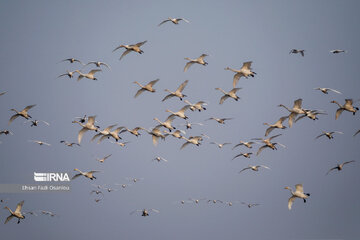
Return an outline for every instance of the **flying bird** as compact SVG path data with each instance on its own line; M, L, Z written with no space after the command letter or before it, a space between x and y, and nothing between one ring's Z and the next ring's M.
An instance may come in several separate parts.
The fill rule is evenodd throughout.
M333 135L334 133L343 134L343 132L336 131L328 132L322 131L323 133L317 136L315 139L317 139L323 136L325 136L329 139L333 139L334 138Z
M73 78L74 74L79 70L76 70L72 71L66 71L66 73L62 74L57 77L58 78L65 76L70 77L68 78Z
M60 143L65 143L63 144L69 147L73 147L74 145L79 146L80 146L80 144L72 142L73 143L68 142L64 140L61 140Z
M28 120L26 121L25 122L25 123L30 122L31 122L31 123L30 127L37 126L38 126L40 122L41 122L48 126L51 125L47 122L42 120Z
M345 99L345 104L343 105L340 104L336 101L331 101L331 103L334 103L338 105L339 107L336 112L335 116L335 120L337 120L340 115L344 110L350 112L352 112L354 116L357 110L358 112L359 108L358 107L354 107L353 104L353 100L351 99Z
M0 95L1 96L7 93L7 91L3 91L5 92L1 92Z
M207 54L202 54L201 56L195 59L186 58L184 59L190 61L188 62L187 62L184 68L184 72L186 72L189 68L191 66L195 63L200 64L204 66L208 65L208 63L204 61L204 58L208 56Z
M351 161L347 161L340 164L336 164L338 165L334 167L329 170L326 174L327 176L331 171L336 170L340 171L342 170L344 165L354 162L356 161L352 160Z
M220 91L225 95L221 97L220 100L219 104L223 104L224 101L230 97L231 98L235 100L236 101L237 101L241 98L237 96L236 93L238 91L243 88L234 88L228 92L225 92L223 89L219 88L215 88L215 89Z
M187 23L191 23L189 21L183 18L170 18L169 16L169 18L161 22L158 26L160 26L165 23L168 22L172 22L172 23L177 25L179 22L180 21L182 20Z
M287 108L287 107L282 104L278 105L278 107L282 107L286 109L286 110L290 112L289 117L288 115L289 120L288 121L289 127L291 127L294 121L298 114L305 114L305 110L303 109L302 108L302 99L298 99L294 101L294 104L292 109Z
M314 90L320 90L322 93L327 94L328 94L328 91L331 91L335 93L342 94L340 91L334 89L328 88L323 88L317 87L319 88L314 88Z
M251 208L255 206L259 206L260 204L255 203L251 203L241 202L241 204L243 204L247 206L249 208Z
M210 144L214 144L218 146L218 148L221 148L226 145L230 145L231 143L226 142L224 143L210 142Z
M235 88L240 78L243 77L248 78L249 76L254 77L255 74L256 76L256 73L252 71L251 64L252 66L252 61L247 61L249 62L244 62L240 70L238 70L228 67L225 68L225 70L229 70L235 73L234 77L233 78L233 88Z
M69 61L67 62L73 63L77 62L81 64L81 65L85 65L79 60L74 58L67 58L69 59L65 59L60 62L62 62Z
M240 173L246 170L249 170L258 171L260 167L267 168L265 169L270 169L270 168L264 165L257 165L255 166L251 165L247 166L249 167L244 168L240 171L238 172Z
M226 119L227 120L231 120L234 118L216 118L212 117L208 119L205 120L214 120L220 124L225 124Z
M233 160L238 157L242 156L246 158L250 158L253 153L249 152L250 153L241 153L235 156L234 156L232 160Z
M243 145L247 147L248 148L252 148L252 144L256 143L251 141L248 142L240 141L240 143L235 145L232 149L234 149L239 146Z
M9 135L7 134L13 135L13 133L11 131L7 130L1 130L0 133L1 136L2 134Z
M117 47L113 50L113 52L121 48L125 48L126 49L121 56L119 60L120 60L126 55L131 52L131 51L136 52L140 54L141 54L144 52L139 48L143 45L148 41L142 41L144 42L140 42L133 45L121 45Z
M10 221L14 217L18 219L18 224L20 223L20 219L25 219L25 217L22 213L21 211L24 203L24 201L20 201L22 202L18 203L16 208L14 212L9 208L7 206L3 208L8 209L9 213L10 211L10 216L7 217L4 224L5 224Z
M346 50L334 49L336 50L332 50L329 52L335 54L342 53L346 53Z
M120 132L120 134L127 131L128 132L136 136L137 137L142 134L139 133L140 130L146 130L142 127L135 127L134 129L130 129L126 128Z
M11 124L11 122L20 116L26 119L33 118L28 114L28 110L29 110L37 105L30 105L26 107L21 111L20 112L15 109L9 109L12 111L16 112L16 114L12 115L10 119L8 124Z
M178 97L181 101L182 99L183 98L187 96L182 93L182 92L186 86L189 80L185 80L176 90L177 91L173 92L167 89L165 89L165 91L171 93L169 94L162 99L162 101L164 101L168 99L174 97Z
M138 90L134 97L136 98L137 97L143 92L146 91L153 92L157 91L153 88L154 83L155 84L160 80L158 79L151 81L146 85L144 86L137 82L138 81L133 82L140 86L141 89Z
M207 105L207 103L203 101L198 101L197 103L193 104L188 101L189 100L184 100L184 102L188 104L189 106L190 104L190 110L193 111L198 110L200 113L202 110L206 110L205 106L204 108L203 105Z
M190 105L186 105L179 110L180 111L174 112L172 111L167 109L166 112L168 112L172 114L168 117L174 116L178 116L177 117L185 119L185 120L189 118L185 115L185 111L190 108Z
M294 202L296 198L298 198L303 199L304 203L306 203L306 199L311 195L308 193L304 193L303 189L303 185L301 184L296 184L295 187L296 189L294 193L290 187L285 187L285 189L287 189L291 192L291 196L288 200L288 209L291 210L293 202Z
M79 81L83 78L85 77L86 78L92 80L98 80L94 75L95 73L103 71L100 69L94 69L92 70L87 73L83 73L78 70L75 71L79 73L79 75L77 81Z
M265 134L265 136L268 136L272 130L274 130L276 128L280 129L284 129L287 127L283 125L283 121L284 121L289 117L287 116L283 116L285 117L281 117L277 122L273 124L263 123L265 125L269 126L266 131Z
M100 159L97 158L96 160L100 162L101 163L102 163L110 157L113 155L111 154L108 155Z
M75 167L74 171L78 171L79 173L73 176L72 179L72 180L80 176L83 176L90 179L91 180L96 179L96 178L93 174L97 172L101 172L100 171L94 170L87 172L83 172L80 170L76 168Z
M85 132L89 131L89 130L97 132L98 131L98 127L94 125L96 116L90 116L89 118L88 116L88 121L84 124L78 121L74 121L71 123L77 123L83 128L79 131L78 136L78 142L80 145L83 136Z
M141 210L135 210L130 213L130 215L134 214L136 212L141 212L142 215L140 215L144 217L149 216L149 212L151 211L157 213L161 212L160 211L156 209L145 209Z
M193 124L194 125L198 125L203 126L203 124L201 123L193 123L186 121L186 123L185 124L181 124L181 126L186 126L186 129L192 129Z
M295 54L300 53L302 57L303 56L304 58L304 54L305 50L291 49L293 50L290 50L289 54L292 54L290 53Z
M151 160L154 161L160 162L161 161L167 162L169 161L164 158L160 156L158 156L153 159Z
M111 69L109 65L104 62L98 61L91 61L89 62L84 66L86 66L92 64L93 64L100 68L102 65L108 68L109 69Z
M40 146L44 145L49 146L51 146L51 144L41 141L37 140L29 140L29 142L31 142L39 144Z
M92 141L96 140L98 137L102 136L108 137L110 135L111 131L111 129L115 127L118 124L114 124L112 125L111 125L107 127L104 130L100 131L102 130L98 130L99 133L93 136L94 137L90 140ZM99 144L99 143L105 138L101 137L98 141L97 143Z
M200 146L201 142L204 139L200 136L198 136L192 137L192 136L188 138L184 137L181 138L187 141L182 145L180 149L182 149L188 145L191 144L193 144L197 146Z
M156 127L151 130L152 131L145 129L146 132L152 136L153 145L156 146L157 146L158 142L159 137L160 138L164 140L165 140L166 136L163 134L162 133L159 126L156 126Z
M160 126L167 128L170 132L175 129L176 129L176 128L172 126L172 122L175 118L175 115L171 115L163 122L161 122L158 118L154 118L154 120L155 120L160 124L157 126L161 127Z

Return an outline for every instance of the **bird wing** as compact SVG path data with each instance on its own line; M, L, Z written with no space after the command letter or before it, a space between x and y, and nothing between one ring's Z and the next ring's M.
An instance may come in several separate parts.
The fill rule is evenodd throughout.
M17 204L17 206L15 210L15 213L21 213L21 210L24 203L24 200L22 201L21 202Z
M230 93L237 94L235 93L241 89L243 88L234 88L228 93L232 94Z
M235 156L234 156L232 160L233 160L238 157L243 156L243 153L241 153L239 154Z
M237 73L236 73L233 78L233 87L235 88L239 80L242 76L243 76L245 75L241 72Z
M171 123L175 118L175 116L173 115L169 115L167 119L166 118L165 122L170 122Z
M160 26L165 23L169 21L172 21L168 19L163 21L159 24L157 25Z
M5 224L11 220L11 219L15 216L11 215L7 217L4 223Z
M183 144L180 149L181 150L185 147L189 145L191 143L187 142Z
M25 107L23 111L27 111L36 106L36 104L32 105L30 105Z
M355 133L353 136L355 136L360 133L360 130L359 130L356 132Z
M337 109L335 116L336 121L338 118L344 110L343 108L338 108L340 109Z
M158 142L158 137L153 135L152 134L152 139L154 147L155 146L157 146Z
M107 155L105 158L104 156L104 160L105 160L113 155L111 154Z
M238 143L240 144L236 144L232 149L234 149L239 146L243 145L243 143Z
M8 124L11 124L12 121L16 119L16 118L20 116L19 114L14 114L10 119Z
M109 136L105 135L103 136L99 139L97 143L99 144L100 143Z
M191 105L186 105L180 109L179 112L184 112L191 107L189 106Z
M339 94L343 94L339 91L334 89L328 88L328 90L332 91Z
M293 109L294 108L301 108L302 104L302 99L298 99L294 101Z
M88 131L88 129L87 128L83 128L79 131L78 136L78 143L80 144L83 137L84 133Z
M252 167L247 167L238 172L239 173L240 173L251 168Z
M300 120L304 118L305 116L306 118L306 115L302 115L298 117L295 121L295 123Z
M97 72L103 71L100 69L94 69L90 71L89 74L93 75Z
M56 78L59 78L63 76L68 76L68 73L65 73L60 75ZM1 96L1 95L0 94L0 96Z
M279 135L275 135L269 138L270 141L275 138L282 135L283 134L277 134Z
M97 116L89 116L88 119L88 123L92 125L95 123L95 117Z
M191 66L195 63L193 62L187 62L184 68L184 72L186 72L190 66Z
M303 193L303 185L301 184L296 184L295 187L297 192L299 192Z
M161 79L157 79L152 81L150 81L146 86L147 88L147 86L151 87Z
M178 88L176 91L180 92L184 91L183 90L186 86L189 80L185 80Z
M219 104L223 104L224 101L230 97L227 95L225 95L221 97L220 100Z
M119 45L119 46L115 48L112 52L113 52L125 46L121 45Z
M350 163L355 162L355 160L350 160L352 161L347 161L342 164L344 165Z
M267 169L271 169L270 168L264 165L260 165L256 167L262 167Z
M333 170L337 169L338 167L337 166L332 168L325 174L327 175Z
M293 112L291 113L290 113L288 117L289 117L288 123L290 128L291 127L292 127L293 122L296 117L298 114Z
M319 135L314 139L317 139L325 135L325 133Z
M140 47L146 43L148 41L145 41L137 43L136 42L135 46Z
M139 95L145 91L146 91L146 90L142 88L138 90L134 97L135 98L139 96Z
M100 62L100 65L104 65L105 66L109 69L111 69L109 65L104 62Z
M7 93L7 91L3 92L1 92L0 95L1 96Z
M291 210L293 202L294 202L295 198L294 196L293 196L289 198L288 201L288 209Z
M259 155L263 149L264 149L269 146L266 145L264 145L260 147L257 152L256 155Z
M109 131L118 124L113 124L115 125L111 125L104 129L103 131Z
M119 60L120 60L129 53L132 51L128 49L125 51L124 51Z
M271 132L271 131L275 129L275 127L271 127L267 128L267 129L265 133L265 137L269 135Z
M171 94L169 94L162 99L162 101L164 101L171 98L175 96L175 94L174 96L171 92Z
M72 178L72 180L82 175L82 174L79 173L79 174L74 175Z
M244 62L242 68L243 69L251 70L251 67L252 61L247 61L249 62Z

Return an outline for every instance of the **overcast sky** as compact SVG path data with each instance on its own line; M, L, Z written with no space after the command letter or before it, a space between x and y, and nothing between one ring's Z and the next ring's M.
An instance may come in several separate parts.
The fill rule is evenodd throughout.
M66 172L73 176L75 167L83 171L100 170L94 181L82 177L70 182L71 193L0 193L0 199L9 199L0 204L1 239L29 238L34 239L117 239L315 239L358 239L360 220L359 196L360 166L359 152L360 136L352 137L360 127L358 113L343 112L339 119L335 120L336 105L329 102L335 100L344 105L346 98L360 99L358 77L360 46L359 21L359 1L105 1L85 1L2 1L0 5L0 67L1 71L0 92L7 91L0 99L0 130L10 129L15 135L1 135L0 183L33 184L33 172ZM146 131L138 138L126 132L120 136L130 144L123 148L106 140L100 144L90 141L95 132L85 133L80 147L71 148L60 144L60 140L76 142L80 126L72 123L75 117L94 114L102 129L112 124L132 128L139 126L150 128L156 125L155 116L163 121L169 114L164 110L178 111L185 103L175 98L162 102L166 88L174 91L184 80L190 80L184 91L190 102L204 101L208 103L204 112L186 112L191 122L202 122L204 126L193 126L192 130L185 129L183 119L176 118L173 123L178 129L186 130L187 137L204 133L209 136L199 147L191 145L179 150L184 141L169 136L155 148ZM259 156L255 156L258 146L251 149L241 147L231 150L239 141L264 136L266 128L263 123L274 123L289 112L276 106L282 104L291 107L297 98L303 98L303 108L325 110L329 115L319 115L319 120L304 119L284 130L274 130L271 135L283 133L275 140L287 146L276 151L265 149ZM99 60L107 63L112 67L95 74L99 81L56 78L67 70L82 68L78 63L59 62L72 56L84 62ZM252 68L258 74L253 78L241 78L237 86L242 88L238 93L240 101L229 99L219 106L221 94L216 87L229 91L232 87L233 72L223 70L228 66L239 70L245 61L252 61ZM20 200L25 200L23 211L47 210L56 213L58 217L28 215L18 226L15 219L4 225L8 212L3 205L14 209ZM8 126L12 108L19 110L32 103L37 105L29 111L32 118L49 122L51 126L41 125L33 128L20 117ZM283 187L303 183L304 191L311 193L307 203L297 198L290 212L286 206L291 193ZM142 55L132 52L119 61L123 49L112 52L119 44L134 44L146 40ZM95 189L91 184L106 185L120 190L111 193L105 192L102 200L96 204L90 191ZM146 92L134 99L138 87L134 81L144 84L159 77L159 82L154 85L155 93ZM185 57L196 58L206 52L207 67L195 64L184 74ZM169 24L157 25L168 17L182 17L190 20L189 24L183 21L179 25ZM338 163L350 160L358 161L344 167L343 171L334 171L326 176L326 172ZM160 213L151 212L149 217L141 217L141 213L129 215L134 209L158 209ZM234 119L221 126L214 121L203 121L210 117L228 117ZM271 168L237 173L249 165L263 164ZM325 137L314 140L323 131L342 131L331 140ZM327 87L339 90L342 95L331 92L326 95L312 88ZM113 184L131 184L126 177L142 179L124 189ZM250 159L241 157L230 161L239 152L254 152ZM234 202L232 207L219 203L206 203L210 199ZM292 48L305 50L305 56L288 53ZM198 203L179 203L190 198L207 199ZM27 140L43 140L52 146L40 146ZM233 143L220 149L210 141ZM258 207L248 208L240 201L258 203ZM109 154L113 155L102 164L95 160ZM155 156L163 156L168 162L153 162ZM345 49L347 53L331 54L332 49ZM94 66L87 66L80 71L90 71Z

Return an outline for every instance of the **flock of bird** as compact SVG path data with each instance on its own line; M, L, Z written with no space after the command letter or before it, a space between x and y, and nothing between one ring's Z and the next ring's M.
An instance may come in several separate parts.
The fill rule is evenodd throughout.
M152 129L139 126L132 128L112 124L102 129L97 124L96 115L77 117L71 122L79 125L80 129L77 135L77 142L59 141L67 147L80 146L85 133L94 132L95 134L90 141L96 141L99 145L102 141L106 140L125 148L129 141L121 142L126 132L138 137L144 132L151 136L153 144L157 145L160 139L165 140L169 135L182 142L180 150L190 145L198 146L202 145L205 138L210 139L206 134L186 137L186 131L176 127L183 126L190 131L193 125L203 126L205 123L193 123L188 121L189 117L185 114L188 110L200 113L206 111L208 103L201 99L192 104L184 93L185 87L189 84L189 80L185 80L173 91L166 89L167 95L163 97L162 102L173 98L177 98L186 104L178 111L165 109L170 115L163 121L154 116L153 120L157 123ZM251 158L254 154L259 155L264 149L278 150L278 146L285 148L284 144L272 141L283 134L268 136L276 129L283 130L289 128L298 121L306 117L313 120L318 120L318 115L328 115L325 111L315 109L303 108L301 99L296 99L291 109L281 103L277 106L286 109L286 115L279 118L274 124L264 123L267 127L263 137L252 138L248 141L242 140L231 149L246 148L249 152L244 151L234 156L233 160L240 157ZM83 79L98 80L95 74L102 71L101 67L106 67L110 72L111 68L107 63L99 61L91 61L86 64L74 57L62 60L80 68L62 74L57 77L67 77L71 79L77 75L77 82ZM252 61L246 61L238 70L226 66L225 70L233 71L232 89L226 91L220 88L215 88L222 93L218 104L223 104L227 99L231 98L237 101L241 98L236 93L243 88L236 87L241 78L255 77L256 73L252 69ZM28 112L37 105L28 105L23 110L9 109L16 113L10 117L9 126L17 119L22 118L31 123L31 127L35 127L42 123L49 126L50 124L42 120L34 120ZM288 209L290 210L296 198L301 198L305 203L311 194L304 192L302 184L296 184L294 192L289 186L284 187L292 193L288 201ZM131 52L141 54L145 53L141 48L148 41L143 41L135 44L120 45L112 51L116 52L121 49L125 50L120 57L120 61ZM248 203L240 201L227 201L215 199L190 199L178 201L182 204L189 203L197 203L204 201L211 203L223 203L231 206L235 203L241 203L250 208L259 205L258 203ZM334 116L337 120L344 111L354 114L360 109L352 105L356 103L351 99L345 99L345 104L341 105L336 101L330 101L338 106ZM146 83L133 82L139 87L134 96L136 98L145 93L155 93L154 85L161 80L156 79ZM7 207L11 215L6 218L5 224L14 217L18 219L18 223L28 214L36 215L34 211L22 214L22 207L25 201L21 201L14 211ZM195 64L206 66L209 64L204 60L207 54L203 54L195 59L185 57L186 62L183 71L186 72ZM90 180L97 180L95 174L101 171L95 170L82 171L75 167L76 174L72 178L84 177ZM105 191L109 193L120 189L97 185L92 185L97 188L91 191L90 195L104 196ZM248 170L258 172L260 168L270 170L269 166L262 165L249 165L238 172L243 173ZM178 24L182 21L189 23L185 18L169 18L158 24L161 26L166 23ZM158 209L136 209L129 214L140 212L142 216L149 216L150 212L160 213ZM316 139L325 136L329 139L333 139L335 133L344 134L339 131L323 131ZM120 183L114 184L125 188L137 182L142 178L127 178L128 183ZM203 121L214 120L219 124L223 124L232 119L212 116ZM350 160L331 168L326 175L335 170L341 171L346 164L354 163L354 160ZM341 94L338 90L320 87L314 89L326 94L332 93ZM220 149L232 144L228 142L222 143L212 141L208 143L214 145ZM104 165L113 154L109 154L104 157L95 160ZM292 49L289 53L305 55L305 50ZM30 142L42 145L51 146L51 144L38 140L29 140ZM82 69L90 64L99 68L89 70L86 74ZM161 156L156 156L152 161L163 162L169 161ZM0 135L12 135L11 130L0 130ZM185 122L180 125L173 125L175 118ZM331 50L333 54L345 53L345 50ZM250 152L254 145L260 145L256 152ZM47 211L41 211L46 215L55 216L55 214ZM94 202L99 202L102 198L97 197ZM7 93L1 92L0 97ZM287 120L289 126L284 126ZM360 129L354 135L358 134Z

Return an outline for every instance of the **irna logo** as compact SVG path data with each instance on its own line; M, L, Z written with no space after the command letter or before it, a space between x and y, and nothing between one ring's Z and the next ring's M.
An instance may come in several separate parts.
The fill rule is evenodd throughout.
M67 173L38 173L34 172L34 180L37 181L45 181L49 182L54 181L70 181L69 177Z

